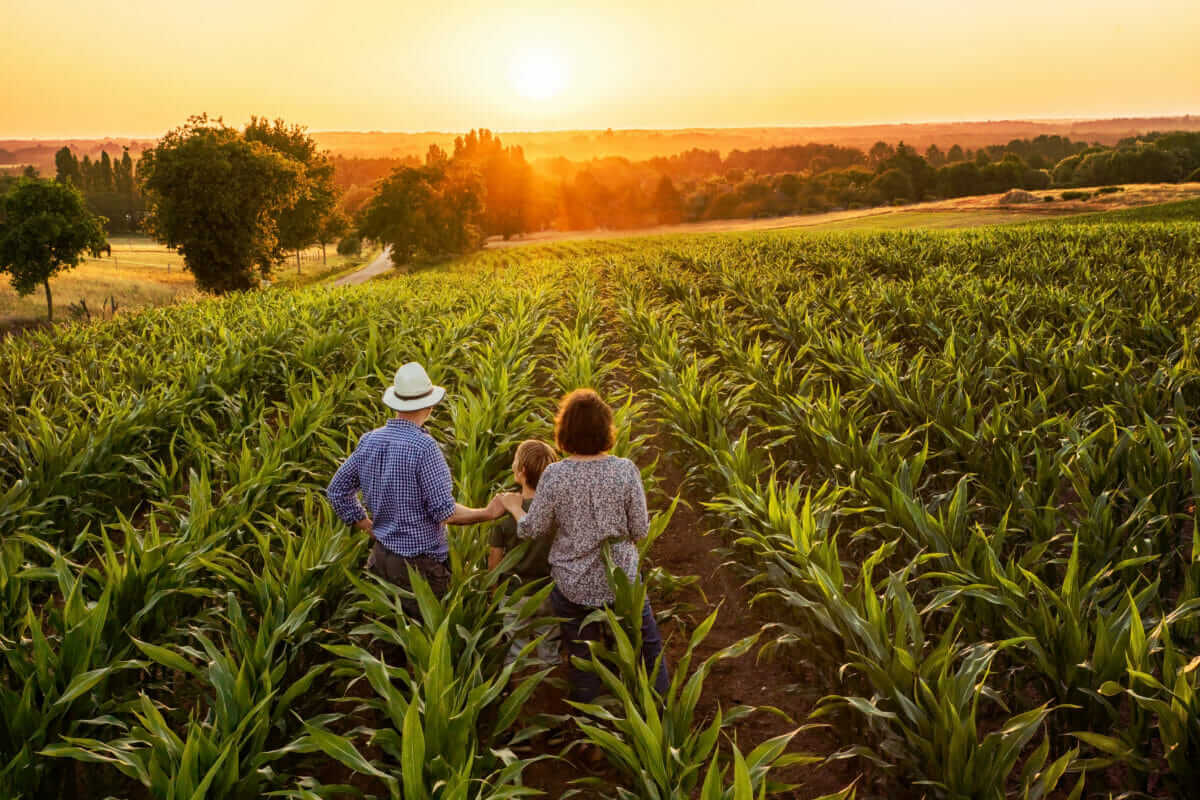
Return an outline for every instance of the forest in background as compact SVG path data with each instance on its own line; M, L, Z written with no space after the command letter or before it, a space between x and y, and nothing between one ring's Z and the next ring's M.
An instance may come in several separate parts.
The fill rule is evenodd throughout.
M919 138L892 143L880 139L866 147L817 142L728 150L695 147L668 155L637 159L614 155L577 161L564 156L533 158L520 142L530 134L496 135L484 128L452 139L445 147L429 143L423 156L361 157L330 151L337 210L346 220L358 221L384 181L399 170L418 169L434 161L454 162L456 180L471 176L478 185L478 219L472 220L482 236L510 237L547 230L626 229L685 222L772 217L925 201L1026 189L1101 187L1111 184L1200 180L1200 131L1149 132L1106 143L1050 133L971 147L979 127L960 123L946 126L882 126L836 130L861 132L882 127L915 130ZM145 212L136 177L139 140L106 140L99 151L63 144L54 152L49 172L80 187L93 211L107 218L110 234L139 231ZM619 140L636 133L684 140L700 132L604 132L597 138ZM1106 138L1125 120L1075 124ZM920 144L957 128L969 137L962 142ZM1172 120L1187 127L1200 118L1185 117ZM315 145L321 145L323 134L310 134ZM0 141L0 161L14 153L3 149ZM108 145L121 147L110 155Z
M876 142L866 150L833 144L810 144L721 152L695 149L671 156L635 161L615 156L578 163L565 158L529 160L522 149L483 129L455 139L452 160L465 163L478 174L483 188L483 234L504 237L545 230L625 229L684 222L781 216L1004 192L1013 189L1099 187L1122 183L1166 183L1200 179L1200 132L1155 133L1124 139L1109 146L1049 134L976 148L954 144L944 149L933 143L921 151L906 143ZM335 184L341 192L341 211L352 219L375 197L377 183L398 168L415 169L423 163L419 159L353 158L333 157ZM432 145L435 157L444 150Z

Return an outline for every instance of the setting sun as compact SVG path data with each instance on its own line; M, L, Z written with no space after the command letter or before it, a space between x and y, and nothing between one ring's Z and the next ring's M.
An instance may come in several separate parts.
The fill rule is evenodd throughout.
M566 68L562 59L556 54L544 49L525 49L515 54L512 59L509 72L510 81L516 92L527 99L542 101L552 99L564 89L567 81Z

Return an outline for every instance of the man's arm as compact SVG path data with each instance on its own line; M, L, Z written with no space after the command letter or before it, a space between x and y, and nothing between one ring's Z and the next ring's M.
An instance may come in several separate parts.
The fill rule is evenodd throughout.
M505 511L497 496L485 508L471 508L455 502L453 514L444 521L448 524L461 525L466 525L495 520L504 515Z
M366 512L358 498L360 487L359 465L362 440L360 440L359 446L341 465L329 483L326 494L336 514L343 522L367 531L371 530L371 524Z
M503 515L504 509L498 502L494 501L484 508L471 508L456 502L453 495L453 486L451 473L443 455L436 445L431 444L418 466L418 476L427 511L432 519L437 522L458 525L464 525L493 520Z

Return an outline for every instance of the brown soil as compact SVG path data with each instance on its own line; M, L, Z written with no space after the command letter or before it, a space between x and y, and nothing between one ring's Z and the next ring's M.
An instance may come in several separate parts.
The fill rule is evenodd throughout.
M720 604L717 621L692 658L694 666L719 650L758 632L765 622L749 604L749 595L731 568L724 565L717 551L721 544L695 509L698 499L684 492L683 497L690 505L680 504L664 534L656 541L651 554L652 563L676 575L697 575L701 580L683 590L681 597L671 599L694 606L693 622L699 622ZM730 727L741 751L748 752L763 741L802 726L812 708L789 687L811 684L811 674L803 663L758 658L757 647L741 658L720 662L709 676L697 711L702 718L711 719L718 706L727 711L738 705L772 706L785 712L791 721L767 712L757 713ZM571 753L568 761L545 761L531 766L525 773L525 784L545 791L548 797L559 797L572 787L572 780L589 775L599 777L611 785L620 781L619 774L605 763L592 767L577 753ZM780 797L809 798L836 791L853 781L857 773L852 763L841 761L833 764L790 768L775 775L775 779L797 784L795 791ZM793 741L788 751L824 755L837 749L833 737L818 729L801 733ZM670 664L677 664L691 635L691 627L674 618L662 627ZM533 712L568 713L557 689L545 684L527 708ZM663 455L660 461L661 487L668 497L678 493L683 472ZM658 609L655 596L650 601Z

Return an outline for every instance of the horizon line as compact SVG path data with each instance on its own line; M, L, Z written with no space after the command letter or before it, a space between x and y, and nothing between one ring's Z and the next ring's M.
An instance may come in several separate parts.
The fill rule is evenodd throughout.
M662 128L648 127L583 127L511 128L507 129L493 128L484 125L462 130L412 129L314 129L304 126L310 135L339 134L433 136L451 136L464 135L473 130L485 130L504 135L551 133L592 133L596 132L631 133L758 130L784 130L818 128L856 128L943 125L973 125L1026 123L1035 124L1058 123L1111 122L1162 119L1189 119L1200 114L1191 111L1148 114L1104 116L1025 117L1020 116L989 119L966 119L944 118L898 121L784 123L713 126L691 126ZM0 136L0 141L25 141L32 142L74 140L101 140L108 139L157 140L162 134L109 133L100 135L77 135Z

